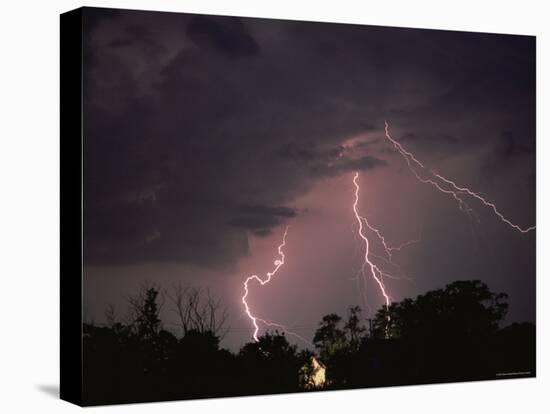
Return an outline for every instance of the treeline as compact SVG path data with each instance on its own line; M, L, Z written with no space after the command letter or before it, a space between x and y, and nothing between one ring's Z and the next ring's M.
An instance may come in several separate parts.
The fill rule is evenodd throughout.
M236 354L219 346L226 331L227 312L208 291L179 287L163 294L158 286L143 287L139 294L128 299L129 309L123 321L119 321L114 308L109 306L106 312L107 326L85 323L83 327L84 400L88 404L101 404L293 392L314 389L336 389L530 376L535 375L535 326L530 323L513 324L504 328L499 327L508 309L506 294L495 294L481 281L457 281L437 290L381 308L372 320L364 320L359 307L351 307L344 318L334 313L323 317L313 339L315 350L301 350L289 343L284 333L269 332L260 337L258 342L246 343ZM313 389L308 379L313 355L326 369L326 381ZM176 331L171 332L164 328L160 316L161 309L167 302L178 317L179 323Z

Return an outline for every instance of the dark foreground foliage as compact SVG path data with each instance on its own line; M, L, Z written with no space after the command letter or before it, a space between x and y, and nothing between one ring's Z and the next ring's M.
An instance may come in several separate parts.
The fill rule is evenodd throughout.
M359 307L351 307L346 320L334 313L324 316L314 338L316 354L326 367L327 381L321 389L338 389L535 376L535 326L530 323L516 323L504 328L498 328L507 311L506 295L493 293L480 281L459 281L412 299L407 299L380 310L366 327ZM310 351L298 351L296 346L289 344L284 334L266 333L258 341L245 344L237 354L220 347L221 325L213 322L216 312L192 312L200 307L182 307L182 335L178 337L163 328L159 315L159 288L149 287L130 302L134 314L126 323L115 322L113 317L109 326L84 325L84 396L86 405L277 393L303 391L298 373L314 353Z

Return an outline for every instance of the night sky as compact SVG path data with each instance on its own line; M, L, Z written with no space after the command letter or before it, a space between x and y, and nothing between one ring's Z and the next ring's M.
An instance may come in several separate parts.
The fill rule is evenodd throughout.
M460 211L455 200L416 180L401 157L384 137L384 120L388 121L392 136L430 168L493 201L507 218L524 228L535 225L535 37L163 13L85 9L84 18L84 298L86 317L102 323L106 304L115 303L123 316L126 299L146 280L170 288L173 284L210 288L229 309L231 328L223 344L233 348L251 340L251 325L242 308L243 281L251 274L263 275L272 268L285 227L289 226L286 242L286 262L268 286L252 285L249 301L257 316L283 324L310 339L322 316L333 311L344 315L347 307L358 303L370 317L384 302L374 283L368 285L368 308L363 302L357 279L363 255L353 210L353 173L358 170L361 184L360 211L393 245L421 236L422 240L393 255L407 279L385 281L391 297L396 301L444 286L454 280L481 279L493 290L510 294L507 322L535 319L535 230L523 235L506 225L478 201L468 199L479 220ZM166 303L164 311L167 324L173 318Z

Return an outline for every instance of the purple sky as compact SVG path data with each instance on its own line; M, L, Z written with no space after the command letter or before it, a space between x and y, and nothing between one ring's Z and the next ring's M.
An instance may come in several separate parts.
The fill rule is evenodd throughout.
M384 120L389 120L391 135L431 168L494 201L503 215L524 228L535 224L535 41L533 37L160 13L87 9L85 13L84 186L85 253L84 296L88 316L101 323L105 306L114 302L122 312L125 299L146 279L168 288L175 283L211 289L230 310L230 330L224 344L234 348L251 339L251 326L240 303L244 279L252 274L263 275L272 268L285 226L289 225L285 263L268 286L251 285L249 303L257 316L283 324L310 339L321 317L330 312L344 313L348 306L360 304L371 316L384 302L374 283L367 285L368 309L363 302L356 278L362 262L362 249L353 212L353 171L360 171L360 211L394 245L422 235L422 241L394 254L407 280L387 280L388 293L395 300L416 295L458 279L482 279L493 290L510 294L508 321L535 319L535 231L522 235L497 219L491 210L472 200L470 204L480 217L477 222L458 210L455 200L416 180L401 157L384 138ZM172 319L166 304L166 321Z

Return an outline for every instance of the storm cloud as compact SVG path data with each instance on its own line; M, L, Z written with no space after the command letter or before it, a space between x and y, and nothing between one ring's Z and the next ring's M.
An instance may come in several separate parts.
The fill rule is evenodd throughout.
M85 169L86 204L85 209L87 263L127 263L156 260L186 261L209 266L226 266L247 252L247 234L268 235L272 229L297 214L292 208L293 200L305 192L318 180L352 170L364 170L386 165L373 154L348 158L342 154L341 142L352 135L373 128L359 115L338 101L345 98L334 94L340 88L318 71L332 77L331 70L322 50L314 52L315 44L298 46L294 67L282 56L299 27L268 21L265 33L253 23L243 19L165 14L162 34L155 30L159 18L145 13L132 12L93 17L94 24L87 36L86 55L90 57L86 80ZM298 37L302 43L311 42L305 34ZM271 28L275 37L267 36Z
M534 159L533 100L530 94L534 81L534 41L527 37L259 19L86 9L85 60L84 188L85 262L91 264L123 264L156 261L175 261L213 268L232 265L249 251L248 235L267 236L276 227L303 213L292 204L320 181L352 171L385 168L397 155L381 140L384 120L389 119L403 142L433 160L479 155L481 161L474 167L482 181L497 173L502 156L511 163L519 157Z

